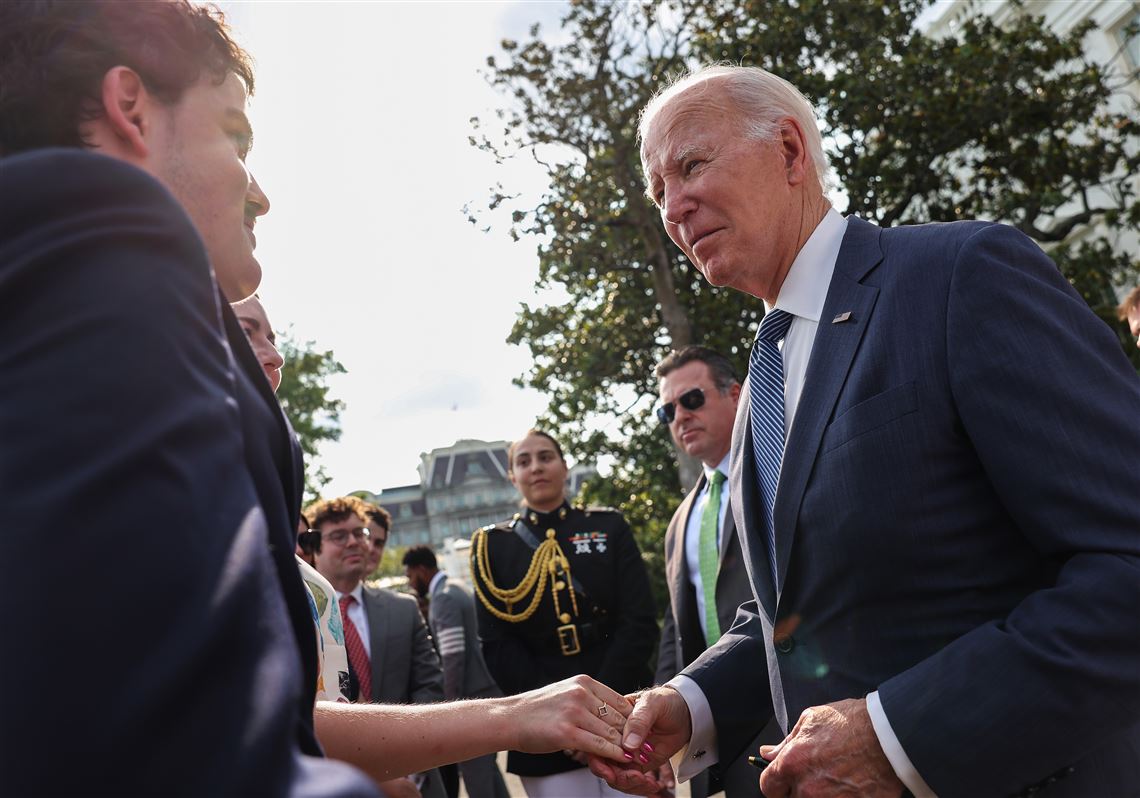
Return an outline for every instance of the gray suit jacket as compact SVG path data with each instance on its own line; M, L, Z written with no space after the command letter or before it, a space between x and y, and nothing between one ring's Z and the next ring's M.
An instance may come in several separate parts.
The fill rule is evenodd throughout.
M443 700L443 678L439 658L432 643L430 634L414 599L386 589L364 587L363 602L367 615L371 649L372 701L376 703L428 703Z
M467 698L501 696L501 692L488 670L482 655L473 599L467 588L460 581L451 581L443 574L430 594L429 613L431 628L438 646L443 665L444 693L448 700Z
M774 506L778 583L773 584L753 463L746 385L734 432L731 495L755 597L734 629L687 669L710 700L722 753L734 757L771 711L786 729L806 707L878 692L887 718L917 772L939 796L1131 796L1140 794L1140 496L1134 456L1140 449L1140 381L1108 327L1096 317L1035 243L1011 228L974 221L883 229L851 217L839 253L786 449Z
M685 549L686 531L696 497L708 483L704 473L676 510L668 526L665 538L666 574L670 603L666 610L660 643L655 681L659 684L666 683L707 649L699 617ZM739 606L753 598L743 558L730 501L721 533L719 564L715 592L718 618L723 633L732 627ZM691 780L690 787L693 798L702 798L723 789L728 798L760 795L757 771L747 763L747 755L756 753L760 744L777 742L783 737L777 725L772 721L747 747L743 753L725 767L722 763Z

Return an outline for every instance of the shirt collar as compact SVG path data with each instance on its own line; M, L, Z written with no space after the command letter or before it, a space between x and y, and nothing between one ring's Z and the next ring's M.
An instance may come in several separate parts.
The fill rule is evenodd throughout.
M438 571L432 578L429 584L429 588L428 592L429 596L434 594L439 583L447 577L444 571Z
M338 604L343 595L351 595L359 604L363 605L363 582L358 582L354 589L347 594L342 593L339 591L335 591Z
M730 467L731 449L715 468L710 468L705 464L701 463L703 469L706 481L711 482L713 471L719 471L727 478L730 474L729 469Z
M847 220L831 207L797 255L781 287L775 306L770 306L765 302L766 312L774 307L794 315L817 323L821 316L847 224Z

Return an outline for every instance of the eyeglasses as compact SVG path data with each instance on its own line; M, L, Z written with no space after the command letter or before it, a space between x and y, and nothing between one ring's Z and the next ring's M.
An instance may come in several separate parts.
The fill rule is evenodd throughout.
M694 411L705 405L705 396L702 388L693 388L678 397L677 402L685 409ZM667 426L674 421L676 414L676 407L672 401L657 408L656 413L658 419L661 424Z
M350 534L358 541L365 542L369 541L370 535L370 531L365 527L356 527L358 528L348 529L342 528L333 530L321 536L322 540L328 541L336 545L341 546L346 544Z

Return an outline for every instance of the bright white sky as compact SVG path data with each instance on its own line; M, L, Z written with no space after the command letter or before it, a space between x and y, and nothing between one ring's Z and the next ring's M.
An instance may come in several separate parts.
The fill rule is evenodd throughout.
M321 459L332 479L328 494L415 483L420 453L466 438L510 439L531 425L546 404L542 396L510 384L530 366L528 351L504 343L521 302L544 302L532 289L537 272L536 241L511 242L504 217L487 234L469 223L461 210L465 203L482 208L495 181L536 198L546 185L543 174L532 162L506 168L468 144L471 116L487 118L503 101L477 72L505 37L523 40L534 21L553 34L564 6L553 3L430 2L344 3L312 2L222 2L238 38L256 59L256 93L249 106L256 142L248 163L273 205L258 225L258 255L265 275L260 292L275 330L293 325L295 337L332 350L349 373L332 381L332 393L345 401L342 441L324 446Z

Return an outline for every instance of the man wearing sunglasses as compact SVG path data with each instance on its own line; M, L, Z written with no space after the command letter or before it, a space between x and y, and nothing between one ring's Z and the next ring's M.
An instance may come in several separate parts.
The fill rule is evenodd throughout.
M668 355L656 368L661 403L657 409L658 420L669 432L678 449L701 461L704 472L677 509L667 529L665 541L666 573L670 602L664 618L655 682L664 685L730 628L738 606L751 599L751 591L729 502L729 465L732 431L742 384L730 359L706 346L690 346ZM723 790L728 798L760 795L755 769L747 764L746 756L764 742L779 742L778 730L766 729L742 756L725 766L716 766L690 781L693 798L700 798Z

